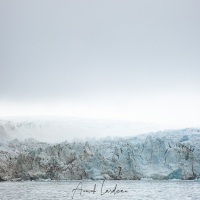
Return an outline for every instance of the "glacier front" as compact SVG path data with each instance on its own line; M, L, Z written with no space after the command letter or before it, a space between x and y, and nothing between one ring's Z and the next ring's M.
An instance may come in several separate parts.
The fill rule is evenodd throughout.
M110 139L108 138L95 140L67 142L52 144L37 141L33 139L28 139L20 141L16 139L11 141L0 143L0 181L13 180L72 180L91 179L95 180L104 179L114 180L119 179L126 179L135 180L148 178L157 180L170 179L174 179L191 180L200 178L200 129L171 130L142 135L136 137L122 138L116 138Z

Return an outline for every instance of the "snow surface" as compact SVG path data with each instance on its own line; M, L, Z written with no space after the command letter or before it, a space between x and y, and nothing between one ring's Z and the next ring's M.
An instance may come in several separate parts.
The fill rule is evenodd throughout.
M80 118L55 118L51 117L47 118L46 117L42 118L41 117L35 118L25 118L17 117L15 118L4 118L0 119L0 141L2 142L15 139L23 140L24 139L33 138L39 141L53 143L66 141L64 140L72 141L77 138L82 140L92 138L97 138L95 139L103 138L108 136L112 137L119 136L127 137L125 136L132 136L144 133L161 130L165 130L165 125L161 125L150 123L143 123L127 121L115 120L86 119Z

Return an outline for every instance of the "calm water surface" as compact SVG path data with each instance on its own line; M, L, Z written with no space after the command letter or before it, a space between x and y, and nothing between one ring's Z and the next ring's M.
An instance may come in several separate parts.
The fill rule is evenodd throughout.
M190 181L153 181L149 180L135 181L119 180L121 181L105 181L103 185L103 181L80 181L61 181L39 182L32 181L28 182L0 182L0 200L54 200L66 200L70 199L79 200L91 200L89 199L103 200L107 199L118 200L122 199L124 200L128 199L139 200L156 200L160 199L173 200L171 199L180 200L200 200L200 182ZM73 188L78 190L74 190L72 193Z

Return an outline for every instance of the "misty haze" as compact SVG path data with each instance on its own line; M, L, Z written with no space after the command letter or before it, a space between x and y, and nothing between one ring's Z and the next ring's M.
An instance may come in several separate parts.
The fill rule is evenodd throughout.
M69 1L38 0L30 1L20 0L0 1L0 188L0 198L4 200L21 199L118 199L199 199L200 167L200 78L200 28L199 24L200 14L200 1L194 0L161 1L157 0L147 1L121 0Z

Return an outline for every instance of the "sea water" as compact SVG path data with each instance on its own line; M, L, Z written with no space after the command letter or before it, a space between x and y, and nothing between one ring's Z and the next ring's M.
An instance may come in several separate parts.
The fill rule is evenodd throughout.
M144 180L137 181L131 180L119 180L93 181L83 180L81 181L51 181L47 182L43 181L36 181L14 182L0 182L0 200L67 200L72 199L77 200L91 200L89 199L103 200L107 199L118 200L122 199L123 200L129 199L138 200L155 200L161 199L170 200L174 199L175 200L190 200L196 200L200 199L200 182L196 181L180 181L176 180L172 181L166 181Z

